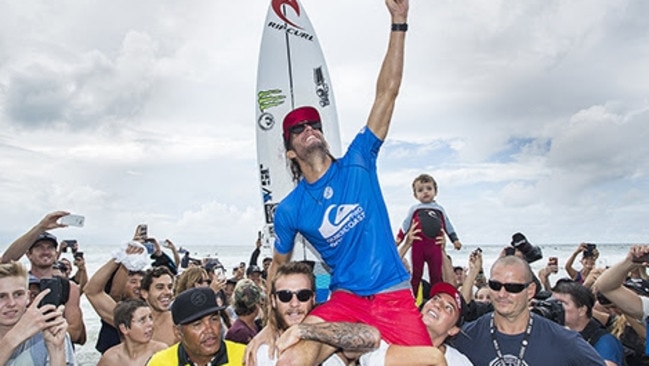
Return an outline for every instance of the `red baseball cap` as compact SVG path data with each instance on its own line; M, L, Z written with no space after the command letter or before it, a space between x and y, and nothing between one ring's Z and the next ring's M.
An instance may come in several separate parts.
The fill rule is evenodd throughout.
M294 126L302 123L308 121L322 121L319 112L315 108L308 106L304 106L295 109L288 113L285 117L283 121L283 135L285 143L288 143L290 136L290 128Z
M430 293L431 298L436 295L442 293L448 294L453 298L458 315L458 319L456 323L457 326L461 326L464 320L464 316L468 310L465 302L462 296L455 286L445 282L439 282L432 286Z

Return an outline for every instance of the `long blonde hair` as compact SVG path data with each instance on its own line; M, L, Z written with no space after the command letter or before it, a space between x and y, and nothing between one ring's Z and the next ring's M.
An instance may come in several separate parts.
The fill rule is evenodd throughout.
M200 267L193 267L187 269L183 271L179 277L178 277L174 287L174 296L178 296L182 292L193 287L197 283L202 281L204 276L209 278L206 270Z
M613 323L610 328L610 333L617 338L620 339L628 323L627 317L623 314L619 314L615 319Z

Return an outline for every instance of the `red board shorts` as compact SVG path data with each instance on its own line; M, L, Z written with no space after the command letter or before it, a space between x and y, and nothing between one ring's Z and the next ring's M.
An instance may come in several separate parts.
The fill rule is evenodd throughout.
M431 346L432 342L415 303L411 289L404 289L386 293L382 293L370 296L361 296L345 291L340 290L334 291L328 301L318 306L309 314L320 318L327 322L359 322L374 326L379 330L383 339L390 344L410 346Z

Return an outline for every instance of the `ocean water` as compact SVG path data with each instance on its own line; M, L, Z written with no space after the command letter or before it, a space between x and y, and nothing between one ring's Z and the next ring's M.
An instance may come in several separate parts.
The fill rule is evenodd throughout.
M235 245L213 246L199 246L188 247L192 257L216 257L222 262L230 275L232 268L242 262L248 263L251 254L254 249L254 245L247 246ZM85 345L76 347L77 362L81 365L96 365L101 355L94 348L100 326L99 318L83 295L80 301L88 337ZM551 244L549 245L540 245L543 251L543 259L531 264L535 273L546 264L548 257L555 256L559 258L559 273L552 276L550 281L554 283L557 279L568 276L563 268L565 262L579 244ZM98 245L82 245L79 250L85 253L88 271L90 276L110 258L108 254L112 251L113 247ZM600 256L596 266L603 267L612 265L622 260L627 254L630 244L598 244ZM479 246L473 245L466 245L459 251L452 250L452 245L447 245L447 251L452 258L454 265L466 267L469 254ZM499 245L480 245L483 252L484 269L487 275L491 265L497 258L503 246ZM304 249L297 245L293 259L300 260L305 258ZM262 258L271 255L270 248L263 248L258 261L260 265ZM306 253L306 259L318 259L307 248ZM573 266L577 269L581 268L578 257ZM71 253L63 253L63 257L71 258Z

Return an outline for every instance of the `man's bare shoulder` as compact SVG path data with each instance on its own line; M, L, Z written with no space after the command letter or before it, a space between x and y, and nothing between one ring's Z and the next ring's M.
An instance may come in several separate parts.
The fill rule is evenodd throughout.
M156 340L151 340L148 345L147 350L151 352L151 354L155 353L164 349L168 348L169 346L163 342L155 341Z
M126 360L122 357L125 355L127 359L126 351L123 348L123 344L120 343L110 348L104 352L97 366L106 366L117 365Z

